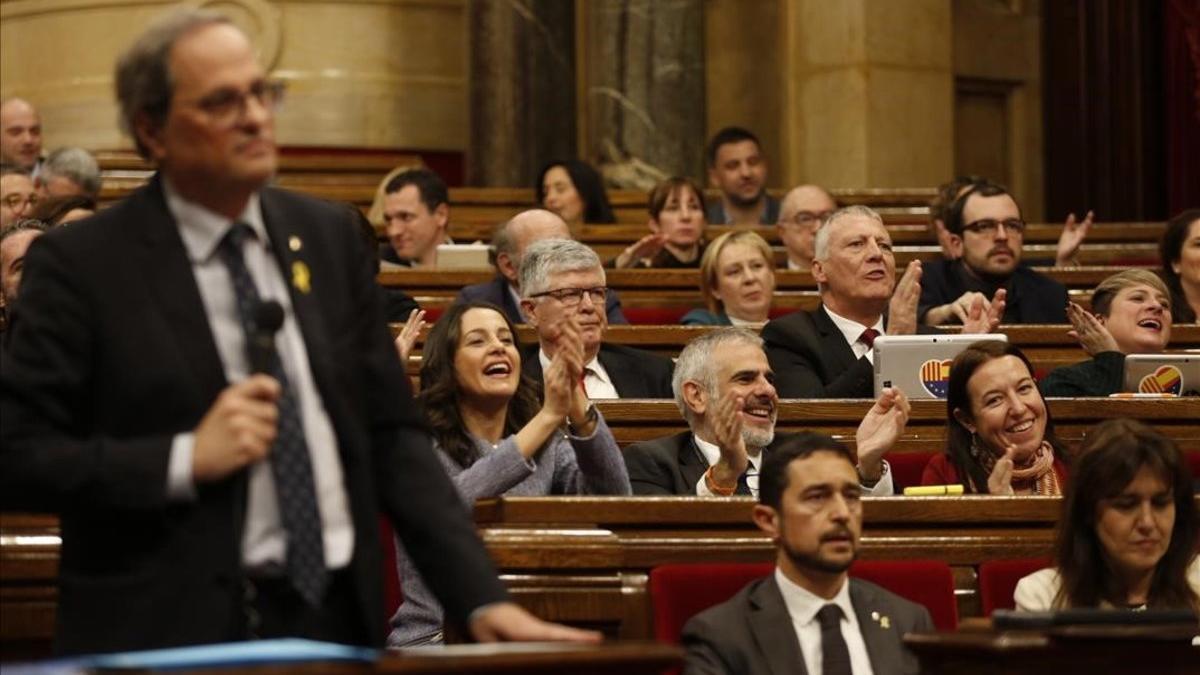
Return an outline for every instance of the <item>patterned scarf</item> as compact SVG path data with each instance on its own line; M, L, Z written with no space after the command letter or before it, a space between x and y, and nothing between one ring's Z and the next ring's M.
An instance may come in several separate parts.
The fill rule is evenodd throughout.
M1031 494L1041 496L1060 496L1062 491L1057 474L1053 469L1054 460L1053 447L1047 442L1043 441L1025 465L1014 463L1012 475L1012 485L1014 494ZM985 475L990 476L999 457L989 450L982 448L977 441L977 437L973 436L970 451L972 456L983 468Z

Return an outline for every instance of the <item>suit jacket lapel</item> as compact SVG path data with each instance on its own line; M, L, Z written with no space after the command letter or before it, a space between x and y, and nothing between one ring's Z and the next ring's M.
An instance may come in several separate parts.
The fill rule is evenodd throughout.
M814 314L814 323L819 332L822 343L822 354L835 360L825 370L835 372L843 371L854 365L857 360L851 347L846 341L845 337L822 305Z
M902 662L902 655L896 650L900 642L894 632L900 628L890 626L885 628L883 619L887 618L887 607L880 603L878 595L874 590L856 582L852 577L850 583L850 597L873 670L876 675L886 675L895 672L894 665Z
M129 228L140 228L141 247L136 249L143 258L135 264L143 271L145 281L174 337L174 342L200 386L194 389L201 399L198 403L204 410L227 384L223 366L192 269L192 265L173 217L167 208L157 174L148 186L131 197Z
M638 376L638 369L632 364L628 363L624 355L611 349L602 343L597 358L607 373L619 397L624 398L636 398L644 395L644 389Z
M806 669L793 624L773 573L751 592L750 598L751 612L749 618L750 627L760 651L773 674L778 675L807 674Z
M318 266L309 249L318 242L302 226L307 222L300 214L288 213L284 206L268 188L259 192L264 224L271 242L272 250L287 288L295 317L303 338L313 376L320 391L329 393L333 378L333 369L328 359L331 352L330 342L320 319L321 313L315 293L311 290L313 285L322 282L320 278L313 278L313 269ZM300 243L298 250L293 251L289 241L294 237Z

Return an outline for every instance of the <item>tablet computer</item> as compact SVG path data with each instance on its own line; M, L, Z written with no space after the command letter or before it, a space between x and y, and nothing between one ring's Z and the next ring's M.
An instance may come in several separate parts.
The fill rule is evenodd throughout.
M906 394L909 399L945 399L947 395L950 366L954 358L970 344L983 340L1007 342L1007 336L1003 334L945 334L941 335L909 335L897 336L881 335L874 340L874 393L877 398L883 387L897 387Z

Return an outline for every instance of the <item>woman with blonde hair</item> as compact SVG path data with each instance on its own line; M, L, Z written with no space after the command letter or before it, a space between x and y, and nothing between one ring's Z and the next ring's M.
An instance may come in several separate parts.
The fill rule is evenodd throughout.
M760 325L769 319L775 284L774 266L772 249L762 237L750 230L737 230L721 235L706 248L700 264L700 287L708 309L693 309L680 320L683 325Z
M1079 340L1081 346L1092 358L1083 362L1055 369L1041 380L1040 387L1045 396L1079 397L1084 396L1106 396L1121 391L1126 354L1163 352L1169 342L1172 326L1171 297L1167 287L1154 272L1143 269L1129 269L1107 277L1097 287L1092 296L1091 313L1072 301L1066 310L1073 327L1071 334Z

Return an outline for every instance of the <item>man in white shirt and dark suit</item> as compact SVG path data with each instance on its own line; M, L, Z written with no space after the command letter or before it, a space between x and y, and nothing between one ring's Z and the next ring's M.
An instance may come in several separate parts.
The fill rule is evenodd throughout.
M695 616L684 626L682 640L686 653L685 675L758 673L816 675L905 675L918 673L917 659L901 642L905 633L934 631L928 610L867 581L850 578L847 572L857 554L862 526L862 490L849 449L829 436L807 432L793 437L768 454L762 470L759 504L754 507L753 518L757 526L773 538L778 550L775 573L748 585L729 600Z

